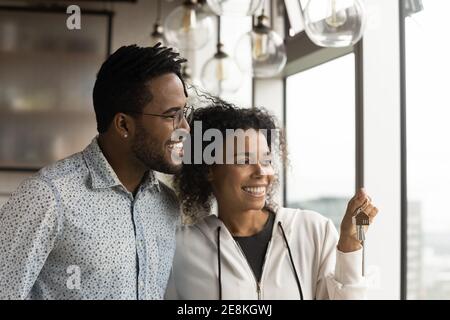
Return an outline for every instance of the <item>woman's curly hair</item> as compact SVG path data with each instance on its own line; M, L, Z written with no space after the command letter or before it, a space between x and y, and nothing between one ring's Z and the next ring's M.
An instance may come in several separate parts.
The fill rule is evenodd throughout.
M273 138L273 134L267 134L267 141L270 149L272 146L278 150L270 150L274 157L278 155L283 164L285 160L286 152L284 135L277 126L275 118L262 108L242 109L216 98L213 103L206 107L196 109L192 118L190 135L191 141L190 148L191 162L183 164L183 168L174 178L174 187L180 198L185 221L192 223L204 216L210 214L213 198L213 190L208 178L209 165L202 159L200 164L194 163L194 136L199 134L203 137L204 132L209 129L218 129L225 138L227 129L231 129L235 130L240 129L244 130L253 129L265 129L268 133L275 129L277 134ZM268 193L265 207L270 210L275 211L277 206L273 200L273 194L275 191L278 180L276 174L274 182ZM202 140L202 156L204 150L211 142ZM195 121L201 121L201 132L195 132L200 126L193 125ZM276 160L273 165L276 167Z

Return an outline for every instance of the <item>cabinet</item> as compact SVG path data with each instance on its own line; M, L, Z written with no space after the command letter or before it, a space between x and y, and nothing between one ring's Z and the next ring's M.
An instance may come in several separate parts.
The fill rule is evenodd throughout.
M106 11L92 12L81 12L81 30L69 30L66 25L67 14L63 8L24 8L0 7L0 169L38 169L48 164L82 150L96 134L95 116L92 101L92 92L96 75L102 63L109 53L110 47L112 13Z

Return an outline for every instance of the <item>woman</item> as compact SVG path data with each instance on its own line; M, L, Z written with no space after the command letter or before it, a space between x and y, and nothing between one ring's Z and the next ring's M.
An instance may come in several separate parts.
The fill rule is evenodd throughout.
M362 189L351 199L341 225L340 237L330 220L313 211L283 208L277 208L273 201L272 196L276 179L274 167L270 158L277 149L283 149L284 144L282 139L275 141L269 131L276 128L273 118L264 111L256 109L239 109L225 103L197 110L192 121L201 121L202 126L192 126L191 138L212 128L218 130L223 134L225 142L215 155L217 162L208 166L204 160L201 164L184 164L182 172L175 178L175 185L181 198L184 212L194 223L180 228L177 233L177 245L172 273L166 294L167 299L362 299L366 290L365 279L362 275L362 252L352 220L353 213L362 206L371 221L378 211ZM242 129L240 135L245 134L244 145L240 151L236 137L230 134L227 129ZM213 200L217 200L217 214L204 215L211 211ZM231 156L234 164L220 164L227 156ZM202 151L206 151L210 141L202 143Z

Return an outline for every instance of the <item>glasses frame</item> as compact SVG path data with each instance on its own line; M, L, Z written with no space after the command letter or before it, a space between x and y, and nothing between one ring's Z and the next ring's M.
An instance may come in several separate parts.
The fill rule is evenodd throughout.
M194 112L194 107L190 105L185 105L184 107L178 110L175 114L171 115L158 114L150 113L132 112L127 113L131 113L143 115L155 116L163 118L172 118L173 120L173 128L176 129L180 128L180 125L184 119L186 120L188 124L191 122ZM179 118L177 121L177 117Z

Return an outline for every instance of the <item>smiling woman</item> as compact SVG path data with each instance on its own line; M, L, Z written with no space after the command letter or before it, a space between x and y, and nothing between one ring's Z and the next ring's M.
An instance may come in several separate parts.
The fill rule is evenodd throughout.
M362 299L367 287L365 281L371 274L362 275L362 254L351 219L353 213L367 201L364 211L371 221L379 211L370 203L370 197L361 189L350 201L342 221L340 238L331 220L313 211L283 208L278 207L272 198L276 183L277 171L271 158L284 153L284 141L281 134L278 141L273 141L273 137L263 133L276 129L275 119L262 109L240 109L223 102L194 111L193 121L202 121L202 127L194 126L189 135L194 136L199 127L202 135L205 130L216 129L224 135L229 143L224 143L222 150L218 150L218 155L232 154L234 162L230 163L185 163L175 179L175 186L181 198L183 210L190 223L177 230L177 245L172 273L166 294L167 299ZM241 135L245 136L242 151L236 142ZM242 130L236 135L226 135L229 129ZM213 201L217 201L217 213L211 212ZM202 151L209 145L209 141L201 141Z
M185 153L183 170L175 177L176 187L181 195L185 214L195 221L202 213L210 211L213 192L212 186L209 180L213 174L229 176L222 171L231 166L220 166L216 165L212 171L207 152L213 142L217 144L211 154L216 164L225 163L230 164L235 163L239 165L248 162L255 164L260 160L265 164L271 159L267 155L275 154L284 158L285 152L284 138L282 134L272 134L277 128L274 120L266 111L257 109L238 109L229 104L224 103L206 108L197 109L192 117L193 126L187 141ZM218 133L212 142L204 137L213 129ZM267 190L268 202L271 202L271 190ZM218 138L224 138L224 143L217 143ZM235 146L239 152L235 152Z

